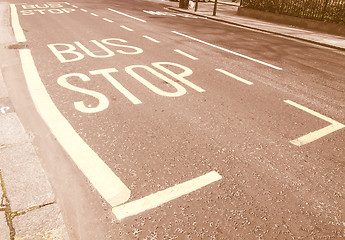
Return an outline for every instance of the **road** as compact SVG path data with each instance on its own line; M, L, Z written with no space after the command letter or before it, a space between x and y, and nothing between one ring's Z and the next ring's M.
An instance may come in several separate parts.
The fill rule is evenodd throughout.
M156 0L81 1L53 2L36 1L26 5L17 0L12 2L12 11L17 13L20 26L14 30L17 38L25 38L21 44L11 46L18 54L16 59L22 63L6 75L14 79L8 86L17 91L17 104L22 104L24 120L36 135L36 142L54 188L72 239L282 239L343 238L345 223L344 208L345 102L344 52L334 50L263 33L172 12L166 9L170 3Z

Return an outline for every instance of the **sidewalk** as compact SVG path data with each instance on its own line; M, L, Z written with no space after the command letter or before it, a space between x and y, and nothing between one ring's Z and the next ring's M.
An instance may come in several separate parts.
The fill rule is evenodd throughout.
M19 119L11 102L2 74L3 70L11 66L10 61L2 54L6 51L16 51L7 49L9 45L14 44L13 34L10 25L9 7L7 3L0 3L0 112L0 219L0 240L39 240L44 239L51 240L67 240L69 239L59 206L57 205L54 193L39 159L32 144L30 134L25 131Z
M196 13L193 8L187 10L178 8L178 3L173 4L177 7L169 7L169 9L180 12L187 13L221 22L223 22L247 28L261 31L273 34L304 41L316 44L341 50L345 51L345 37L328 34L300 28L292 26L273 23L252 18L237 15L238 3L231 3L233 1L225 0L218 2L217 8L217 12L216 16L213 16L214 2L209 2L207 3L200 1L198 5L198 10Z

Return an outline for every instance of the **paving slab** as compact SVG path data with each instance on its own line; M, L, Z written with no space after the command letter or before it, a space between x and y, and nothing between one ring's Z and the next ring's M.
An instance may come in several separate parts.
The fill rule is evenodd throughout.
M2 240L9 239L10 233L9 229L6 222L5 213L4 211L0 211L0 239ZM1 195L2 197L2 193L0 193Z
M21 143L19 144L13 144L2 150L0 156L0 165L2 168L2 172L3 178L6 184L7 197L10 199L12 211L17 211L26 209L30 207L55 201L51 187L36 155L35 151L30 143Z
M56 204L45 206L20 216L15 217L13 221L14 227L16 230L16 240L36 240L40 239L51 240L67 240L69 239L61 214L60 210Z

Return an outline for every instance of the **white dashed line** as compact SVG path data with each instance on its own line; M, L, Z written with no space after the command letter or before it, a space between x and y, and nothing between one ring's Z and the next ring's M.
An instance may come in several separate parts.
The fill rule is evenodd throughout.
M75 5L71 5L72 7L77 8L79 7Z
M221 175L214 171L211 172L199 177L158 192L145 197L113 208L112 210L115 216L120 220L140 213L157 207L163 204L182 196L190 193L208 185L221 179L223 179Z
M17 12L16 6L14 4L10 4L11 14L11 18L12 26L16 40L18 41L16 42L25 42L27 41L23 31L20 24Z
M176 49L174 51L189 58L193 60L198 60L198 58L184 52L180 50Z
M115 21L105 18L102 19L108 22L113 23Z
M65 4L70 5L72 5L68 2L65 2Z
M115 10L110 8L107 9L111 11L119 14L133 19L141 22L145 22L147 21L134 17L129 15Z
M79 9L84 12L88 12L88 11L84 9Z
M93 16L99 17L97 16L100 16L94 13L89 13Z
M125 26L121 25L120 27L126 30L130 31L134 31L134 30Z
M161 42L157 40L148 36L144 35L143 36L143 37L151 41L156 43L160 43Z
M297 146L302 146L302 145L310 143L318 139L345 127L345 125L342 124L332 119L314 111L308 108L289 100L284 100L284 102L302 110L319 118L330 123L331 123L331 125L310 133L289 142Z
M19 50L21 62L29 92L36 108L54 136L69 155L74 162L104 199L113 207L114 207L127 201L130 196L130 191L127 187L102 160L85 142L76 132L65 117L60 112L57 108L47 92L45 87L40 77L29 49L23 49Z
M209 43L193 37L180 33L176 31L172 31L173 33L190 39L204 44L218 49L235 55L252 61L262 64L269 67L273 68L277 70L282 70L282 68L278 67L268 63L258 60L242 54L232 51L216 45Z
M248 85L252 85L253 83L240 77L226 71L221 69L216 69L216 71L218 71L226 75L239 81Z

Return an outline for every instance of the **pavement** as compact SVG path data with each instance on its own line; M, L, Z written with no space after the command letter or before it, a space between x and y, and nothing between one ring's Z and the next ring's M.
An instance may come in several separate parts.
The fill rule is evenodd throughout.
M41 164L41 160L32 144L31 134L25 130L10 100L6 85L0 71L0 172L1 186L0 193L1 197L0 206L0 239L69 239L66 226L63 220L62 214L52 188ZM206 3L200 2L198 12L194 12L194 10L184 10L177 8L178 3L171 1L171 10L187 13L214 20L256 30L300 40L338 49L345 50L345 38L343 37L326 34L294 27L271 23L246 17L237 16L237 4L220 2L217 11L217 16L212 16L214 3ZM4 33L11 34L9 19L9 8L8 4L0 4L0 24L1 28L0 45L2 49L11 44L13 40L3 40ZM7 63L0 61L2 70Z
M220 1L217 6L216 16L213 16L214 2L199 2L197 11L196 13L194 8L186 10L178 8L178 3L174 3L175 6L168 8L171 10L186 13L216 21L230 24L255 30L299 40L308 42L345 51L345 37L324 33L289 25L278 24L252 18L237 15L237 10L239 6L239 3L234 3L231 1Z
M49 239L62 240L69 239L60 209L58 205L51 185L41 164L41 160L38 155L35 148L32 143L33 138L31 134L25 130L9 97L9 92L3 78L2 72L13 63L4 55L4 51L12 51L6 48L14 43L13 35L10 25L9 5L4 3L0 3L0 25L1 29L0 40L1 63L0 80L0 180L1 184L0 191L0 240L30 240Z

